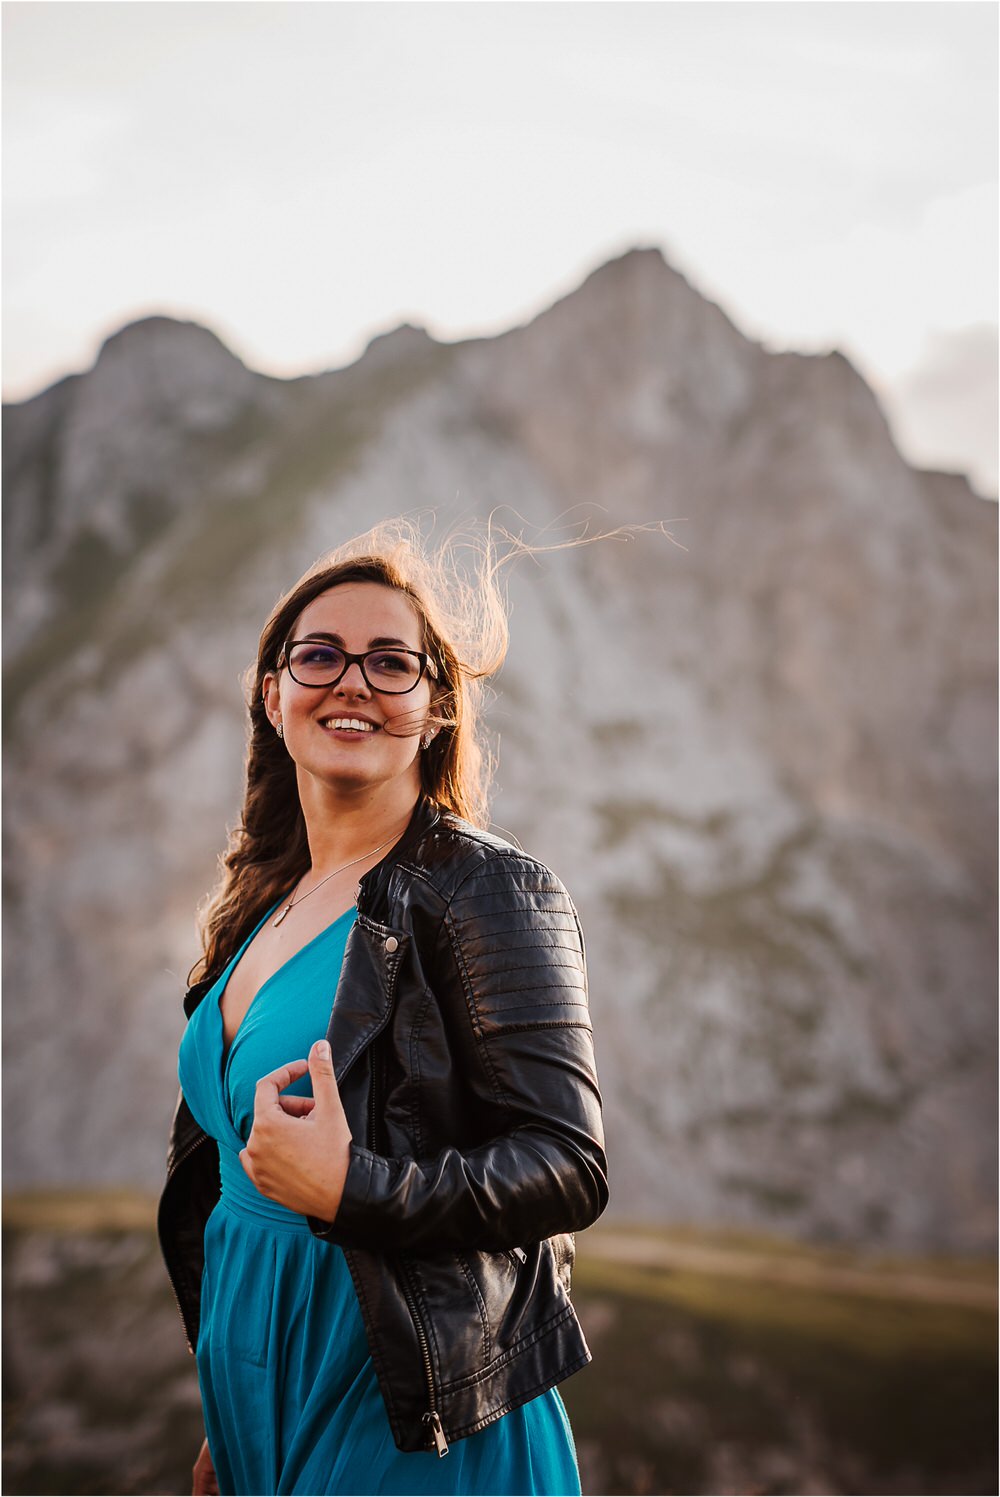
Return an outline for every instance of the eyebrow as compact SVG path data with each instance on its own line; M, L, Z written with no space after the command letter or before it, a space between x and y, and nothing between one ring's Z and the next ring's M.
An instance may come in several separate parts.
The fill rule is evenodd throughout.
M369 640L368 648L383 646L399 646L409 650L415 648L402 639L394 637L374 637ZM320 639L328 641L342 648L346 648L343 638L337 634L324 631L311 631L304 637L310 639Z

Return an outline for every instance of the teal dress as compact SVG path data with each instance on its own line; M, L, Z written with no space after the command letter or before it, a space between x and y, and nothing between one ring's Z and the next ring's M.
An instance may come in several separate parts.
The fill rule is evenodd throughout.
M313 1042L326 1033L346 942L356 911L352 908L297 952L261 986L226 1053L219 1001L231 971L263 922L254 929L189 1020L180 1048L178 1077L195 1120L219 1143L222 1196L207 1222L197 1359L207 1439L222 1494L580 1494L573 1434L561 1399L555 1387L449 1447L448 1454L401 1452L394 1444L351 1277L342 1249L313 1236L305 1218L258 1193L237 1158L251 1131L256 1081L292 1059L306 1057ZM287 1090L311 1096L308 1074Z

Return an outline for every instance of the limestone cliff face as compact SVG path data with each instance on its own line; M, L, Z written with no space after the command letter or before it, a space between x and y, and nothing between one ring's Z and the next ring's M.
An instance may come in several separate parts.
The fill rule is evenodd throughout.
M351 369L285 382L248 371L207 329L155 317L124 329L105 345L94 369L4 412L7 693L6 1163L9 1182L157 1181L173 1091L184 976L197 954L193 916L239 808L244 736L241 679L270 603L316 555L385 514L435 508L440 526L494 509L511 526L590 517L593 527L663 519L683 549L657 533L553 555L513 577L512 649L490 720L502 748L494 820L560 872L582 910L617 1214L731 1223L901 1246L983 1248L995 1235L996 506L977 499L961 477L914 472L896 452L874 396L844 358L767 354L650 250L608 264L535 322L496 338L443 347L412 327L377 340Z

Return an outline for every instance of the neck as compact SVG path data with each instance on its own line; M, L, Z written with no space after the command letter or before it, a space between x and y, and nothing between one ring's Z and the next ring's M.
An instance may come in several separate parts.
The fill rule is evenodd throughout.
M313 875L319 879L351 861L379 849L379 856L384 856L386 848L381 845L398 839L406 829L419 795L419 784L395 783L374 788L362 786L353 794L338 790L334 797L329 787L308 777L304 785L300 776L299 793L304 815ZM366 870L360 864L354 876Z

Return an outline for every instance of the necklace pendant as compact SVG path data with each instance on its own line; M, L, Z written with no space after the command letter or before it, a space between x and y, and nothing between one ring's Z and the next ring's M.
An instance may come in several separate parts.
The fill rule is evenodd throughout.
M292 908L292 904L288 903L279 913L272 923L274 927L278 927Z

